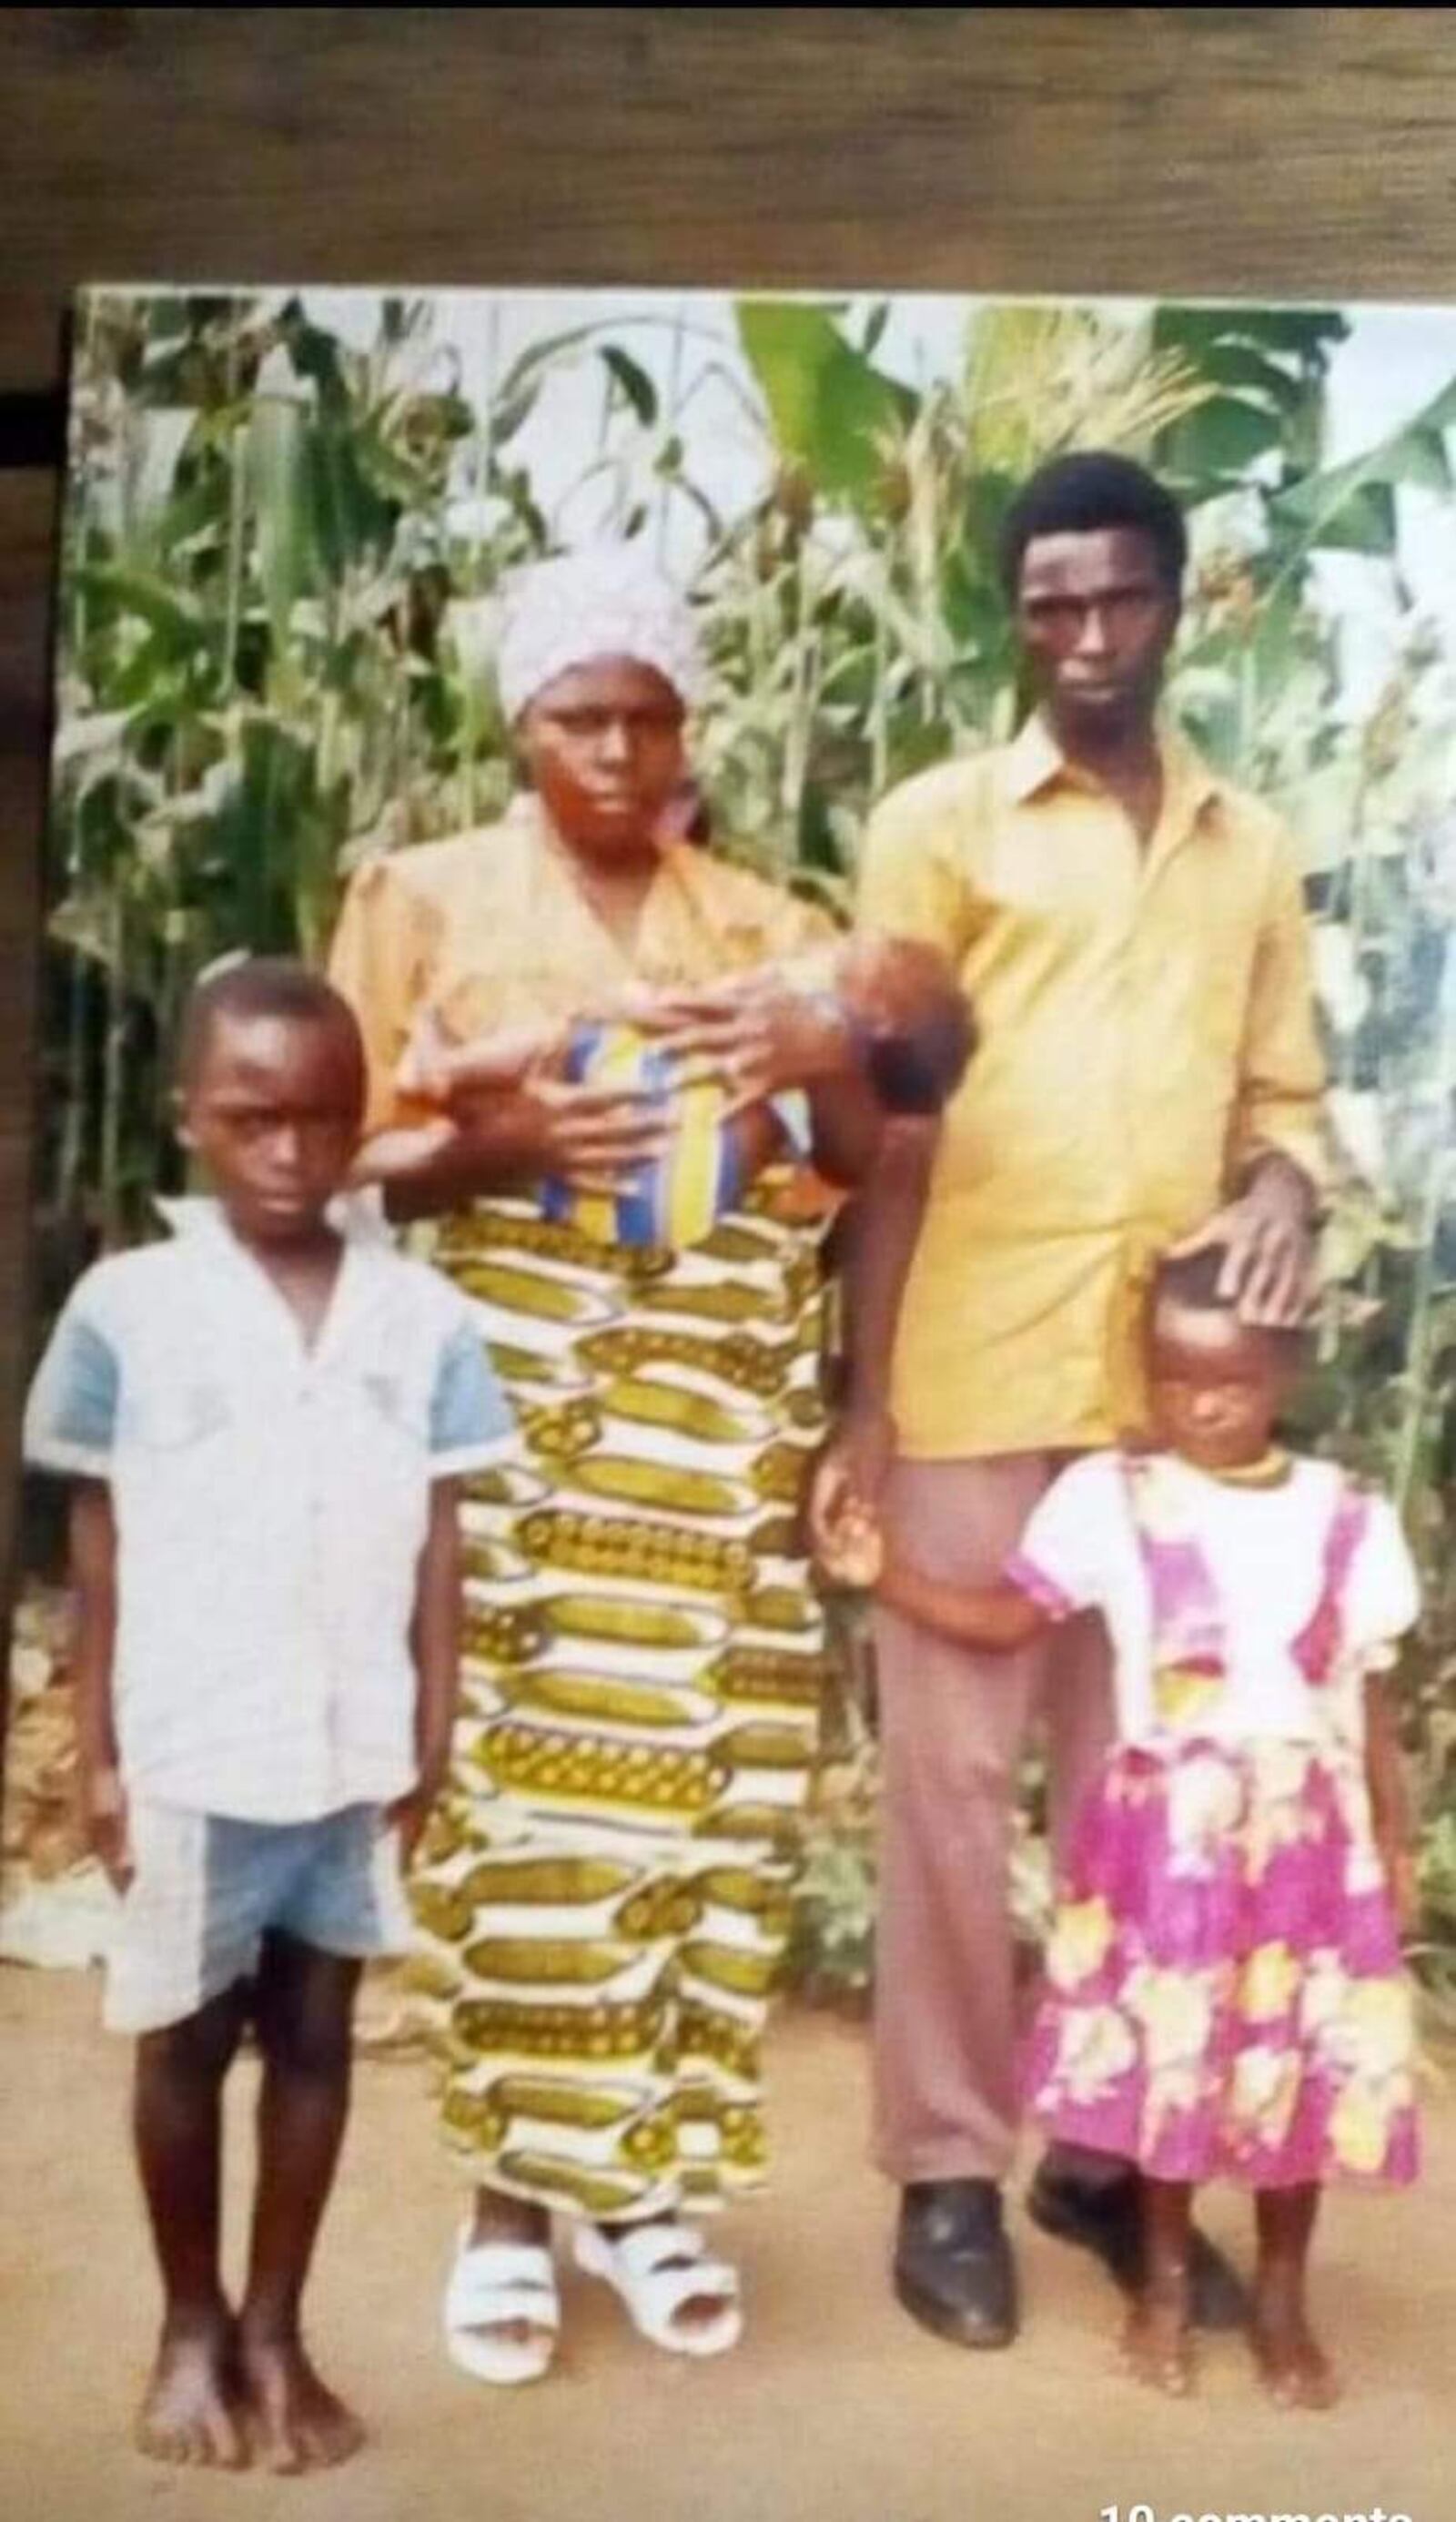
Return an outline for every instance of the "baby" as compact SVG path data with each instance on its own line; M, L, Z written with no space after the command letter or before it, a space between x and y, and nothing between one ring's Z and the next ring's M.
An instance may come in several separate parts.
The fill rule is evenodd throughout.
M798 957L731 974L711 991L672 992L634 986L576 1020L630 1026L682 1062L682 1081L711 1074L726 1087L729 1112L844 1074L847 1064L859 1067L886 1113L934 1114L958 1088L975 1045L970 1011L944 957L931 946L900 938L852 937ZM575 1025L538 1020L475 1032L461 1003L426 1011L407 1049L397 1081L402 1094L448 1113L479 1094L518 1087L532 1073L561 1070Z

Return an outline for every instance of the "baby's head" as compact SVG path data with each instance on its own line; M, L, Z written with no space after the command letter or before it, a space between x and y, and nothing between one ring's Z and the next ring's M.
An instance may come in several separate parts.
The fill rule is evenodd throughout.
M932 946L909 939L864 937L850 940L839 957L838 990L840 1002L860 1032L868 1074L881 1103L892 1113L937 1113L960 1086L975 1047L975 1029L969 1006L944 956Z
M184 1013L178 1068L179 1135L205 1165L223 1207L246 1241L284 1244L316 1228L330 1199L345 1184L357 1146L366 1096L365 1055L357 1022L345 1000L318 974L288 958L247 957L208 975L195 987Z
M1242 1322L1234 1299L1220 1291L1228 1251L1217 1244L1188 1255L1161 1261L1153 1276L1147 1320L1147 1358L1151 1416L1159 1442L1203 1470L1234 1470L1256 1462L1268 1449L1275 1424L1303 1364L1304 1336L1300 1330L1257 1327Z

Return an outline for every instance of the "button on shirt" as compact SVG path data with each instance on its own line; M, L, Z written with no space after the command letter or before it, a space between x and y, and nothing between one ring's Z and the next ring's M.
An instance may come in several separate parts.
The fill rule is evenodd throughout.
M468 1304L439 1274L400 1253L355 1210L346 1210L340 1273L314 1345L212 1201L169 1203L173 1239L100 1262L79 1281L57 1325L26 1406L24 1449L34 1465L110 1483L118 1539L114 1692L121 1772L129 1788L180 1807L274 1823L310 1819L352 1803L391 1801L413 1784L416 1677L410 1636L432 1481L484 1469L514 1450L513 1424Z
M1301 888L1290 838L1271 812L1213 773L1179 734L1163 736L1164 800L1157 828L1144 847L1120 804L1062 757L1043 721L1033 718L1013 744L923 773L887 797L867 830L857 914L864 929L926 939L951 955L976 1013L981 1045L946 1115L924 1225L901 1308L892 1400L906 1455L931 1460L1106 1444L1143 1424L1140 1314L1153 1257L1211 1215L1257 1152L1278 1149L1320 1180L1322 1061L1314 1024Z

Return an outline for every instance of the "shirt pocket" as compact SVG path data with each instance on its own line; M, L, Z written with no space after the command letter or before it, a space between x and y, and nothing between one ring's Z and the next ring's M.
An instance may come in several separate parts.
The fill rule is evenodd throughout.
M147 1456L188 1455L226 1434L235 1424L234 1404L221 1382L199 1378L122 1396L119 1429L122 1440Z
M377 1439L405 1446L418 1457L427 1452L429 1439L428 1411L424 1395L415 1388L414 1380L382 1367L362 1371L351 1380L349 1401L367 1431Z

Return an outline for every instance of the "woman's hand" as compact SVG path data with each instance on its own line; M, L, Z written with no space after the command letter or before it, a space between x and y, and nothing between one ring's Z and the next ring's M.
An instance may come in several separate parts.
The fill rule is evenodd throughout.
M533 1171L563 1182L574 1190L612 1193L624 1176L662 1155L671 1141L671 1121L659 1097L637 1091L571 1084L540 1074L527 1081L517 1093L522 1124L535 1155Z
M477 1161L486 1187L504 1178L561 1181L574 1190L613 1193L627 1174L661 1155L671 1139L671 1122L660 1098L637 1089L570 1083L541 1070L531 1075L512 1091L459 1098L452 1118L459 1162L467 1169Z
M570 1083L541 1068L533 1072L514 1090L458 1098L452 1117L462 1165L478 1159L487 1185L506 1173L512 1178L559 1180L574 1190L613 1193L625 1176L663 1153L671 1137L671 1118L659 1097L635 1088Z
M794 991L770 974L724 984L720 990L658 994L635 1019L641 1029L657 1037L663 1050L681 1062L685 1075L711 1076L723 1082L732 1112L786 1092L830 1083L851 1074L855 1064L852 1031L831 994Z
M445 1213L464 1201L536 1186L546 1176L561 1180L575 1190L613 1194L624 1176L662 1153L671 1132L660 1100L630 1090L578 1086L541 1074L515 1088L459 1098L451 1112L416 1127L381 1132L363 1146L351 1176L355 1185L379 1184L388 1214L395 1222Z

